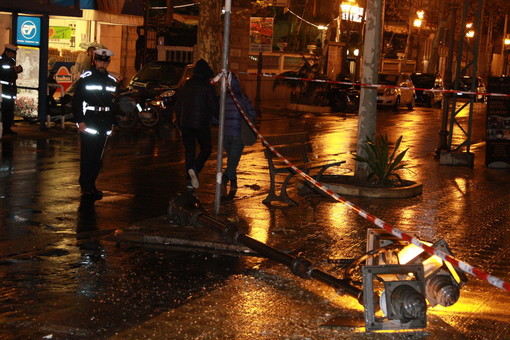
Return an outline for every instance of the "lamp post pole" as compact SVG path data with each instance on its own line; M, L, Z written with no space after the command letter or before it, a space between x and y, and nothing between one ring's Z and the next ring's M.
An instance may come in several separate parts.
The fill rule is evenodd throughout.
M230 46L229 42L230 38L231 12L232 4L232 0L225 0L225 4L223 41L222 62L222 75L221 80L220 103L219 121L218 130L218 137L216 177L215 198L214 206L216 215L219 215L220 211L221 197L222 173L223 151L224 118L225 116L226 88L227 89L226 79L228 67L228 58Z
M502 64L501 73L502 75L506 75L507 71L507 66L508 60L507 62L508 45L506 44L507 40L507 34L508 18L508 14L505 14L504 24L503 35L503 42L501 52L501 56L505 58L504 59Z
M453 58L454 50L457 13L458 8L459 8L455 0L452 0L450 4L451 10L450 25L448 47L448 54L445 73L444 81L446 89L453 89L452 76ZM447 141L448 133L447 129L448 121L450 100L452 96L448 91L444 95L444 102L443 107L441 129L439 133L439 145L435 152L435 158L439 158L442 150L448 150L448 143Z

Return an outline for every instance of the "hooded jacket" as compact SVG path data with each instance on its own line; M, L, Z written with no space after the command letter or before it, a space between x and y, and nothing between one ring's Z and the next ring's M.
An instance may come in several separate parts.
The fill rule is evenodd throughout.
M225 100L225 111L224 134L226 136L241 136L241 123L243 118L230 93L228 93ZM256 112L247 95L242 92L239 79L233 73L232 76L230 87L234 95L246 114L249 116L252 121L256 118Z
M211 69L205 60L201 59L195 65L193 76L177 91L176 96L175 110L178 126L188 128L205 128L210 126L213 116L218 118L219 106L219 101L214 86L210 84L209 80L214 75Z

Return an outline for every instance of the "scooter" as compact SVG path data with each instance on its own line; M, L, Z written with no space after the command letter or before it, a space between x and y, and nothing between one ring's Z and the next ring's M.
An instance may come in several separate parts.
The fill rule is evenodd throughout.
M137 126L138 123L147 128L153 128L165 121L170 121L171 104L173 103L174 90L168 90L153 98L147 97L146 93L136 90L129 90L119 95L116 106L117 106L116 114L117 120L117 126L124 129L131 129Z
M333 111L338 112L357 112L359 105L360 95L360 91L353 86L340 85L336 85L329 88L327 92L327 97L329 100L329 104Z

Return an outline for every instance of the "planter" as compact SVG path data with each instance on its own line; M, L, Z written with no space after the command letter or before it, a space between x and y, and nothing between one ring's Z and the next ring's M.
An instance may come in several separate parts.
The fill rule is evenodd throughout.
M353 176L343 175L336 176L323 176L320 181L331 190L340 195L345 195L362 197L381 198L405 198L414 197L422 194L423 190L423 185L415 182L414 181L404 180L405 186L399 187L392 187L388 188L357 185L351 183Z

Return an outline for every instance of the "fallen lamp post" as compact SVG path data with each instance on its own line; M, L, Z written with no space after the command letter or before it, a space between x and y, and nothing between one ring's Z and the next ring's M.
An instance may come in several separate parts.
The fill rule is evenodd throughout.
M193 193L183 193L171 200L168 209L168 218L178 225L200 227L205 227L223 236L226 241L248 247L260 255L289 267L294 275L304 279L315 279L334 288L338 294L349 295L355 298L364 306L366 331L426 328L426 320L427 300L431 306L438 304L448 307L458 300L460 286L466 281L464 277L458 278L456 273L450 273L444 264L434 263L432 272L424 263L428 258L421 259L418 252L409 262L401 263L398 256L409 245L397 240L389 234L380 230L369 229L367 243L367 253L357 260L351 261L344 278L340 279L318 269L309 260L284 253L250 237L243 232L233 223L225 223L210 216ZM352 279L354 266L361 267L363 281L361 287ZM375 315L382 310L383 317Z

